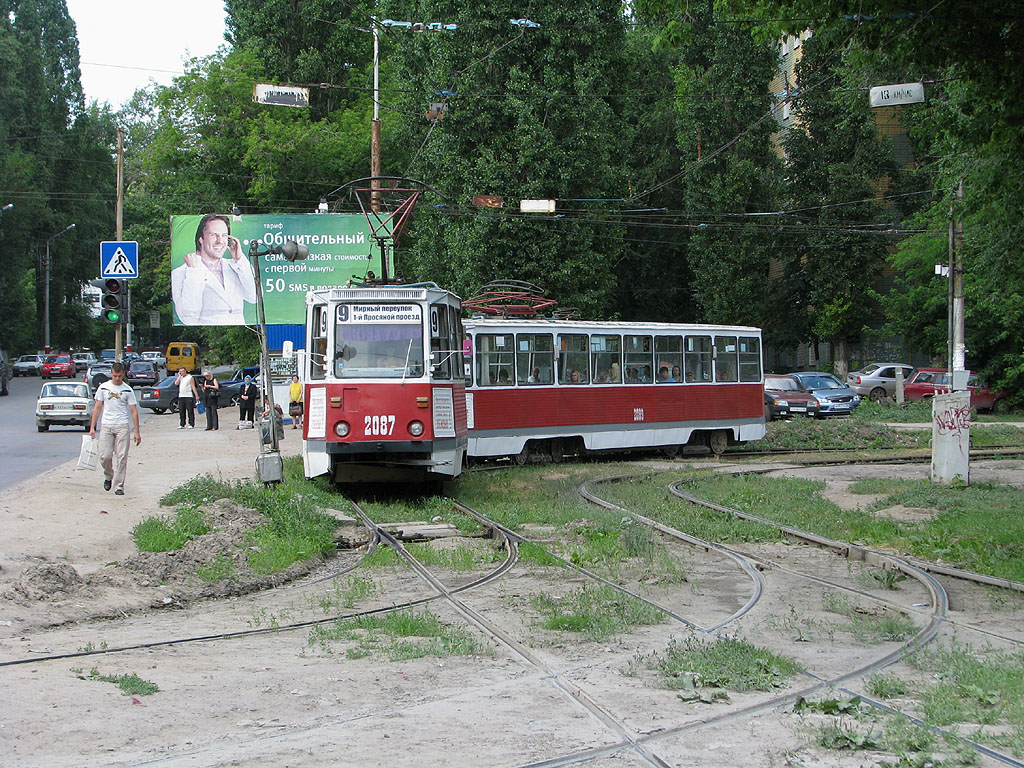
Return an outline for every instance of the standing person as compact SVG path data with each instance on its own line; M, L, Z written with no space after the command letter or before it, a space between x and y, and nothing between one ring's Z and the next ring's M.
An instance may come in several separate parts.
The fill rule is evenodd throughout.
M186 416L188 421L188 429L193 429L195 422L195 406L198 394L194 379L185 368L181 367L178 372L175 384L178 388L178 407L180 423L179 429L184 429L186 425Z
M297 374L293 374L289 389L289 413L292 417L293 423L293 429L302 427L303 423L304 408L303 397L303 387Z
M219 405L220 385L218 380L214 376L208 368L204 373L204 378L201 383L206 411L207 424L206 431L217 430L219 429L218 409Z
M244 312L247 304L251 305L257 300L253 267L242 251L240 240L230 235L230 221L228 216L209 214L201 219L195 235L195 252L185 255L183 264L173 269L171 273L173 306L178 317L184 325L241 325L245 323Z
M258 389L252 381L252 376L246 375L240 393L239 405L240 411L240 426L247 422L251 427L255 419L255 408L259 393Z
M88 433L95 439L98 422L100 435L99 450L100 460L104 473L103 490L110 490L114 484L116 495L124 495L124 489L131 425L134 425L134 438L136 446L142 443L136 396L133 389L124 382L125 366L120 362L114 362L111 368L111 379L100 384L95 393L95 404Z

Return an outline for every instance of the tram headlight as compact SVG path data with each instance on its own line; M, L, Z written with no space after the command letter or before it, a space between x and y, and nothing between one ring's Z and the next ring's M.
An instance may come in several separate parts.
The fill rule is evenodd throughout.
M341 438L344 438L348 436L350 432L350 425L344 421L340 421L335 424L334 429L336 435Z
M419 437L423 435L424 431L424 426L421 422L417 421L413 421L408 425L408 430L411 435L415 437Z

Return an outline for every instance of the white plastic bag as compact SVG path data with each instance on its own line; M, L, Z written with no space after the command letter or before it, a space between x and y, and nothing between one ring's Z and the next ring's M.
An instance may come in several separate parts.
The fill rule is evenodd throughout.
M82 444L78 461L77 468L95 470L98 466L98 450L98 440L92 438L89 434L82 435Z

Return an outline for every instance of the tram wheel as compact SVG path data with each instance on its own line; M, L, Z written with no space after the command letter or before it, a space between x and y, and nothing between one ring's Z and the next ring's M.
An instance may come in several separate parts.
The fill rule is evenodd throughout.
M512 463L517 466L523 466L530 462L530 451L528 443L524 447L520 453L511 456Z
M729 433L725 430L717 430L709 434L708 439L708 447L715 456L721 456L725 451L728 445L729 439Z
M667 446L662 446L659 450L662 455L667 458L671 459L676 457L679 453L680 449L680 445L671 445Z

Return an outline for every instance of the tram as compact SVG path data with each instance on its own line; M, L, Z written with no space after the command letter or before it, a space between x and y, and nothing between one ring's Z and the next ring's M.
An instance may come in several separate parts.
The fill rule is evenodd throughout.
M536 459L555 461L589 452L658 448L668 455L675 455L681 446L704 445L717 455L730 446L762 438L765 433L762 380L761 331L755 327L631 322L586 322L577 320L479 316L464 321L468 352L466 401L470 457L482 459L507 456L521 464Z
M334 288L307 293L306 351L303 376L306 413L303 437L303 458L306 477L327 475L336 483L384 482L437 483L459 476L467 459L468 438L463 362L463 332L460 297L431 283L422 284Z

